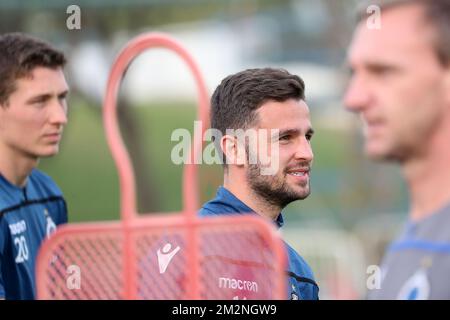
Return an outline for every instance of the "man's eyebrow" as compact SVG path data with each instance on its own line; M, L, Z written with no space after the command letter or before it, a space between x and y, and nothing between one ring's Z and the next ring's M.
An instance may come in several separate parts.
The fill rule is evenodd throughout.
M386 62L370 62L366 63L366 68L373 71L387 70L391 70L398 69L398 67L390 63Z
M27 103L32 103L36 102L45 101L49 100L52 96L51 94L47 93L45 94L41 94L30 97L26 102Z
M281 129L277 132L271 137L275 138L279 136L292 135L297 135L301 132L300 131L299 129L290 128L288 129Z
M361 68L374 72L384 71L391 70L396 71L394 70L399 70L402 68L398 63L394 61L372 60L365 60L367 61L362 61L359 66ZM347 65L346 67L349 72L350 70L350 73L354 73L355 67L351 65Z
M30 97L26 102L27 103L41 102L49 100L54 95L50 93L43 93L45 94L41 94ZM70 90L65 90L63 91L56 96L59 98L64 98L68 95L69 91Z
M294 135L294 136L302 134L300 129L293 128L289 128L287 129L283 129L277 130L277 132L276 133L272 135L272 139L288 135ZM314 134L314 130L310 127L306 130L306 135L310 135Z

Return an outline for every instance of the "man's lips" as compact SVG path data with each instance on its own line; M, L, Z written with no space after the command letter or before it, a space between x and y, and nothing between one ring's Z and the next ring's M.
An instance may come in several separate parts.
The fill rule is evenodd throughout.
M54 133L49 133L44 135L44 139L45 138L49 140L60 140L60 139L62 135L62 133L60 132L52 132Z
M384 119L378 116L361 115L361 118L365 126L370 127L377 127L379 126L384 125L385 121Z
M310 170L310 168L301 168L297 169L291 169L287 171L286 171L289 175L301 177L305 176L309 176Z
M382 120L377 119L377 120L372 119L370 120L365 120L364 123L364 131L366 135L371 135L376 134L385 127L385 122Z
M365 122L367 126L379 126L384 124L384 121L382 120L367 120L369 121L365 121Z

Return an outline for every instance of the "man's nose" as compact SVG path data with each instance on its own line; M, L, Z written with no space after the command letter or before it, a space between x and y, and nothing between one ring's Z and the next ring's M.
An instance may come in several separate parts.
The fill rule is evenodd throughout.
M50 117L50 121L52 124L63 125L67 124L68 119L67 118L67 107L66 102L62 102L58 100L53 103L52 102Z
M361 112L368 104L370 100L369 88L365 82L361 78L357 76L353 76L347 88L344 98L344 104L347 110L353 112Z
M295 157L298 161L299 160L310 162L313 160L314 156L311 145L310 141L305 137L301 139L301 140L296 151Z

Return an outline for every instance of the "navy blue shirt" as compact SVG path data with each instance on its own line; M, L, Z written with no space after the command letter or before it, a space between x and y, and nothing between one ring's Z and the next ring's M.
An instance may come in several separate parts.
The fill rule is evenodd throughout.
M13 299L35 299L35 261L41 242L55 230L57 225L67 222L67 211L65 201L60 190L50 177L35 169L31 173L25 186L21 188L10 183L0 173L0 298Z
M289 282L288 293L290 299L317 300L319 288L315 282L312 270L301 256L292 248L286 243L285 243L289 260L287 274ZM255 214L254 211L241 201L229 191L225 187L219 187L215 198L204 204L202 208L198 211L200 216L211 216L225 214ZM281 212L275 222L278 228L283 225L283 218Z

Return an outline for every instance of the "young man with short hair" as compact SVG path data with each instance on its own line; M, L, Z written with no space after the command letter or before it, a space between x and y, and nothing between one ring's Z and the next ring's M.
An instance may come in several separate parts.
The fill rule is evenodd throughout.
M42 41L20 33L0 34L0 298L13 299L35 299L35 259L42 241L54 231L57 225L68 222L66 204L61 192L51 178L36 169L40 158L52 156L58 153L60 141L64 126L67 122L67 108L66 97L69 89L62 70L66 62L64 54Z
M313 158L313 154L310 142L313 134L308 106L305 101L303 80L281 69L264 68L246 70L225 78L217 88L212 97L211 127L221 133L221 139L215 142L219 154L223 155L224 165L224 182L217 192L216 198L204 204L199 213L202 217L232 214L257 214L272 221L279 228L284 224L281 210L293 201L306 198L310 193L310 174ZM286 244L288 259L288 299L318 300L318 287L314 280L313 272L303 258L292 248ZM237 134L240 129L244 131L255 131L257 138L253 143L244 139ZM263 161L262 150L267 151L269 162ZM257 135L264 130L266 135Z

